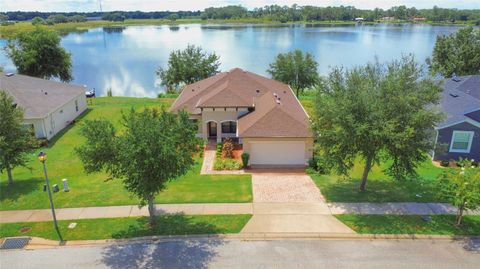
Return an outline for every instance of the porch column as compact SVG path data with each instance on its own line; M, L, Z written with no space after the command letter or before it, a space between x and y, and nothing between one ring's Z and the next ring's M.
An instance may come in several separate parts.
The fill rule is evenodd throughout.
M221 122L218 122L217 125L217 143L221 143L222 141L222 136L221 138L222 133L221 126Z
M204 139L208 139L208 123L206 121L202 121L202 127L203 125L202 131L202 135Z

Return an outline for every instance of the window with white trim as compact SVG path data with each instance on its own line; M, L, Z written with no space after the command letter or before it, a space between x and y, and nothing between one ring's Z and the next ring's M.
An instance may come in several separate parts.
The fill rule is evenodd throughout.
M450 152L467 153L471 152L470 151L474 135L474 131L453 131L452 138L450 146Z

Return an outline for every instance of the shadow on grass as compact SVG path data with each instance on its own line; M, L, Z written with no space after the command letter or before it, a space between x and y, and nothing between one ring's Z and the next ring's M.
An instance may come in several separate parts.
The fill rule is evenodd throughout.
M222 229L209 223L196 220L190 216L187 216L179 214L173 214L171 215L162 215L157 217L157 223L155 227L150 227L148 218L146 217L139 218L134 225L130 225L127 230L120 231L112 234L112 238L127 238L157 235L177 235L200 234L216 234L226 232Z
M59 140L71 129L80 123L79 121L81 120L89 114L92 110L91 108L87 108L86 110L75 119L75 123L69 125L56 134L53 138L48 141L48 147L46 148L52 148L56 143Z
M43 185L43 181L38 178L29 178L24 180L14 180L13 185L9 185L6 181L1 183L0 190L0 202L8 200L16 201L20 197L41 189Z
M211 260L217 255L216 248L225 242L220 239L186 239L166 242L152 243L139 243L123 245L117 245L109 246L103 249L101 262L110 268L118 269L139 268L208 268ZM158 217L156 227L151 229L148 224L148 218L140 218L135 225L131 225L127 230L115 233L113 238L120 238L137 237L151 235L170 235L201 234L222 233L222 229L218 229L214 225L199 221L193 221L190 217L182 215L167 215Z

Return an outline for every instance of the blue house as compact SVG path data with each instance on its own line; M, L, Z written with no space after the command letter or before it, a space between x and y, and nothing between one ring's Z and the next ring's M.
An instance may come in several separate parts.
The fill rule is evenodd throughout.
M433 157L434 160L457 160L460 158L466 159L466 158L480 161L480 75L456 77L444 80L444 89L441 102L441 110L445 113L447 118L437 126L436 145Z

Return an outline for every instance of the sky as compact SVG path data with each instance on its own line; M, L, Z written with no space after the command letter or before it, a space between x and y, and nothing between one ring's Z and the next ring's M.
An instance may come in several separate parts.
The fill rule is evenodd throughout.
M168 10L172 11L185 10L202 10L208 7L216 7L230 5L241 5L249 9L274 4L290 6L295 3L299 5L328 6L332 6L349 5L364 9L372 9L377 7L387 9L393 6L406 5L407 7L426 8L431 8L435 5L446 8L471 9L480 9L480 0L275 0L277 1L269 0L101 0L103 11L110 11L117 10L132 11L136 10L147 11L153 11ZM0 0L0 11L32 11L55 12L78 12L99 11L100 0Z

